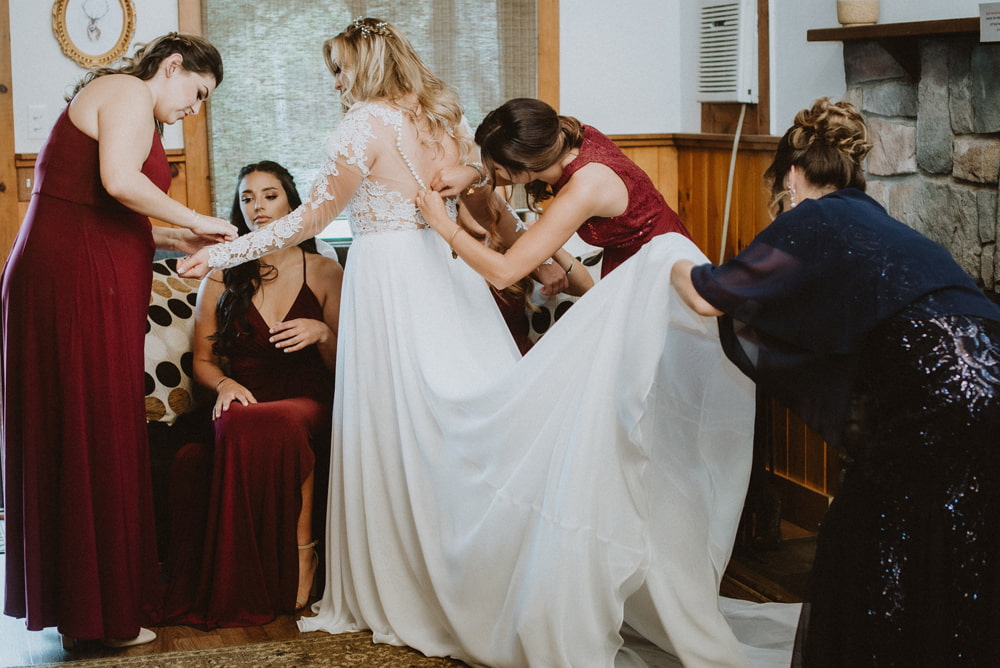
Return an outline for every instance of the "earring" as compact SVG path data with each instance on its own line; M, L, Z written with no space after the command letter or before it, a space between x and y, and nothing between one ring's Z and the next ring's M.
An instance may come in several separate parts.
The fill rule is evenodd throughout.
M797 204L795 197L795 190L793 187L789 187L786 192L787 192L789 199L789 208L795 208Z

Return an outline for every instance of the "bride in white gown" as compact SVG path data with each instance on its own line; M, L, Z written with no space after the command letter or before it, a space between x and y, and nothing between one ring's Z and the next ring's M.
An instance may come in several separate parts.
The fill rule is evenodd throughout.
M715 322L686 309L670 286L669 269L679 258L706 261L693 243L676 233L659 237L590 290L530 352L522 359L483 279L459 259L419 215L413 201L442 167L467 162L474 147L454 96L428 71L396 28L375 19L358 19L324 48L349 112L328 145L328 161L303 207L257 232L204 251L181 263L188 276L227 267L314 235L347 205L354 237L344 278L336 380L325 594L299 628L335 633L370 628L376 641L414 647L428 655L455 657L475 666L608 666L619 665L788 666L799 606L728 601L717 596L735 535L749 475L754 405L750 382L720 353Z

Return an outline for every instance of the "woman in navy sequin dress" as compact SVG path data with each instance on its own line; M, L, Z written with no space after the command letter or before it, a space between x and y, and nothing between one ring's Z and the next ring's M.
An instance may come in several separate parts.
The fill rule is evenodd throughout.
M777 217L740 255L718 267L682 261L674 265L671 278L687 302L702 315L718 315L725 353L751 378L786 402L802 419L845 453L849 462L842 488L822 521L809 594L800 623L795 666L993 666L1000 653L997 553L1000 530L1000 458L994 443L1000 430L1000 308L987 298L944 248L890 217L880 205L866 195L861 162L871 147L863 120L852 106L823 99L801 112L782 139L765 177L771 184Z

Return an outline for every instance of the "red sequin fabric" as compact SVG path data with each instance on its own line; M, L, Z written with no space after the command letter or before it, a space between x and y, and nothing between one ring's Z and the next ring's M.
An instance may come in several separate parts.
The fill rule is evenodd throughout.
M587 220L578 230L579 236L588 243L605 249L602 261L602 277L633 255L653 237L670 232L678 232L690 238L689 232L676 213L672 210L647 174L620 150L614 142L595 128L584 125L583 140L578 157L565 167L562 177L552 188L556 195L577 170L594 161L608 166L622 179L628 190L629 202L624 214L611 218L595 217Z

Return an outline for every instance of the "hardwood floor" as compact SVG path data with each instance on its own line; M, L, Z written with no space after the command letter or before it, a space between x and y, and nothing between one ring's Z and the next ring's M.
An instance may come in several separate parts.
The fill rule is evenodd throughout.
M71 652L63 650L59 633L53 628L35 632L27 631L22 620L0 615L0 667L35 665L45 663L60 663L75 660L104 657L122 657L155 654L173 651L211 648L280 640L291 640L312 634L301 634L296 625L297 616L282 616L265 626L215 630L206 632L184 626L156 627L157 639L152 643L138 647L123 649L107 649L97 642ZM754 562L734 560L723 582L721 593L726 596L756 601L778 600L788 602L800 600L798 592L792 591L754 571ZM783 526L783 536L795 540L811 535L791 525ZM0 553L0 573L5 572L7 555ZM0 600L3 596L4 579L0 577ZM3 539L3 523L0 515L0 543Z
M239 645L276 640L289 640L305 636L296 627L297 616L285 615L264 626L228 629L219 629L207 632L184 626L156 627L157 638L154 642L138 647L122 649L108 649L97 643L89 643L70 653L62 649L61 636L55 628L48 628L41 631L27 631L23 620L0 615L0 667L24 666L112 656L119 657L153 654L181 650L187 650ZM6 553L0 555L0 573L6 573ZM4 596L4 578L0 578L0 601ZM0 541L3 540L4 523L0 520Z

